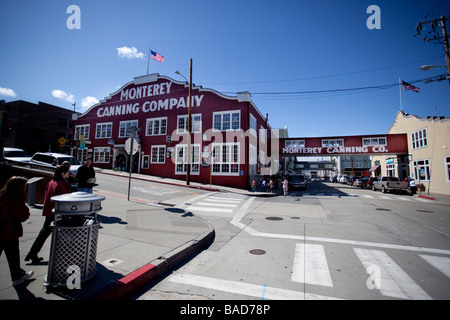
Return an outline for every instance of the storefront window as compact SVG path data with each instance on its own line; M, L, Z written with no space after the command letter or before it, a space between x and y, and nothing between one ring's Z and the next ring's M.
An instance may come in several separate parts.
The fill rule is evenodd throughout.
M429 181L430 177L430 170L429 161L430 160L427 159L423 160L418 160L413 162L415 178L416 180L425 181Z

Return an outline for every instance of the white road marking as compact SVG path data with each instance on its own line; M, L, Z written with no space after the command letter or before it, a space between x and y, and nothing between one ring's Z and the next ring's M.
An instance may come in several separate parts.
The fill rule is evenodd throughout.
M450 278L450 258L437 256L419 255L422 258L427 261L427 262Z
M280 300L340 300L337 298L314 294L306 293L283 289L270 287L265 285L259 285L219 279L195 275L189 274L173 274L167 279L172 282L173 282L215 290L267 299Z
M378 267L380 271L379 275L381 278L379 289L383 295L393 297L405 299L426 300L430 300L431 298L422 288L415 283L413 279L406 274L385 252L378 250L371 250L359 248L352 248L366 269L367 271L372 266Z
M240 222L246 214L249 207L255 198L251 197L244 204L234 216L230 223L252 235L253 236L284 239L291 239L301 241L312 241L319 242L338 243L359 246L377 247L381 248L405 250L410 251L414 251L426 253L430 253L450 255L450 250L402 245L391 244L361 241L341 239L318 237L294 235L285 234L267 233L260 232Z
M207 206L211 206L216 207L214 206L222 207L226 207L233 208L237 207L237 204L232 204L226 203L228 204L213 202L215 203L201 202L196 202L195 205Z
M311 284L332 287L333 286L323 246L315 244L307 244L300 243L296 244L291 281Z

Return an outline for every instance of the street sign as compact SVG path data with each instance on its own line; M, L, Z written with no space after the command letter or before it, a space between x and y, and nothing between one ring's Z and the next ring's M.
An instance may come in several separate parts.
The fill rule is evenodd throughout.
M64 137L62 137L57 140L59 143L60 147L64 147L64 146L67 141Z
M125 149L128 154L130 154L130 151L132 147L132 155L134 155L138 152L138 148L139 146L137 140L134 138L128 138L125 143Z

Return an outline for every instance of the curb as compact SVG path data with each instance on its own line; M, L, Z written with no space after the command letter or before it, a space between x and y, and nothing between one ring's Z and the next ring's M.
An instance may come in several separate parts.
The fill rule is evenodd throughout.
M172 185L177 186L181 186L189 188L205 190L209 191L220 192L221 190L216 188L199 186L185 185L183 185L171 182L165 181L161 181L149 179L133 176L132 179L157 183ZM95 172L97 173L104 174L108 175L124 177L123 175L106 172L98 171Z
M209 229L201 235L194 239L170 251L166 254L130 273L124 277L107 286L95 293L87 297L85 300L116 300L123 299L134 293L153 280L178 266L179 265L193 255L209 246L214 241L215 235L215 230L209 225Z
M418 195L419 198L423 198L431 200L435 200L435 198L433 197L421 195Z

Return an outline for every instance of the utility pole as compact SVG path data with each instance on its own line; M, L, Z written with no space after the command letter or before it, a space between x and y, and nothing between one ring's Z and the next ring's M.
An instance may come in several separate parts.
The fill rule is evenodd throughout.
M450 55L449 40L449 36L447 32L446 24L446 20L450 19L450 17L444 16L439 17L441 18L431 19L433 20L423 21L419 22L416 28L417 34L415 35L416 37L421 35L421 31L425 30L424 24L429 24L432 30L424 35L424 42L440 43L444 45L446 62L447 74L448 78L450 75ZM436 28L437 26L439 21L441 26L442 36ZM449 80L450 83L450 77Z
M192 126L191 119L192 109L191 105L192 93L192 58L190 58L190 70L189 87L188 108L188 139L187 154L186 175L186 185L190 185L190 178L191 158L191 132Z
M441 22L444 45L445 51L446 60L447 72L449 76L450 74L450 54L449 41L449 37L447 33L446 25L446 21L447 17L443 16L441 16Z

